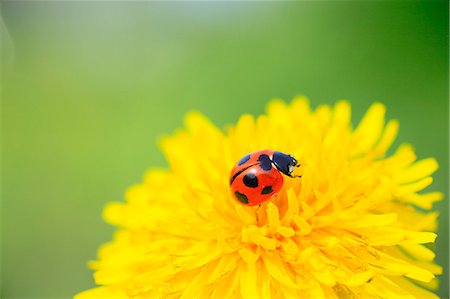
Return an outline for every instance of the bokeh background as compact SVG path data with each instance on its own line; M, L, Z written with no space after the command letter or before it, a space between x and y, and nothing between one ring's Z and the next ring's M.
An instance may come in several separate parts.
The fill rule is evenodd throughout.
M1 3L2 87L2 298L69 298L75 293L93 286L92 272L86 268L86 262L95 258L98 246L111 239L113 229L101 220L102 207L109 201L122 199L126 188L140 181L147 168L167 165L156 143L158 136L169 134L182 125L183 114L193 109L200 110L220 127L235 122L242 113L261 114L268 99L279 97L288 100L299 94L307 95L314 106L344 98L352 101L355 124L373 101L381 101L388 106L388 117L400 119L401 129L397 144L408 142L414 144L419 158L436 156L441 166L431 190L448 191L448 2L326 2L78 2L38 2L9 1ZM438 240L436 246L437 260L445 269L439 295L448 299L448 199L435 205L441 212Z

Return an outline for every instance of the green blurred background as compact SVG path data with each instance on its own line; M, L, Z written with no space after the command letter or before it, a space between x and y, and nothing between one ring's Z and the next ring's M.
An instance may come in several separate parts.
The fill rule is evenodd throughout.
M234 122L244 113L261 114L268 99L279 97L289 100L297 94L306 94L315 106L345 98L353 103L355 123L374 100L382 101L388 106L388 117L400 119L400 141L413 143L420 158L436 156L441 166L431 190L448 191L448 2L206 2L10 2L1 3L2 32L2 298L68 298L75 293L93 286L92 272L86 268L86 262L95 258L98 245L110 240L113 229L101 220L102 207L109 201L121 200L127 187L140 181L145 170L154 166L165 166L166 162L156 144L157 137L171 132L182 125L183 114L192 109L199 109L221 127ZM439 235L436 247L439 262L448 271L448 205L446 200L435 206L441 213ZM448 298L448 272L446 272L439 293L442 298Z

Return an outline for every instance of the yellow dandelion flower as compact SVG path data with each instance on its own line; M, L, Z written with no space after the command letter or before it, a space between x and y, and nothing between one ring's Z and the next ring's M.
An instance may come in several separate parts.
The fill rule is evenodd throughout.
M170 169L151 169L142 183L131 187L126 194L126 203L109 203L104 212L105 220L118 227L112 242L100 247L98 261L91 262L96 283L101 286L76 295L76 299L101 298L366 298L439 298L431 291L437 288L436 276L443 270L433 262L435 255L432 249L436 236L437 213L430 211L434 202L443 198L440 192L420 192L432 183L431 175L439 166L433 158L417 161L411 145L402 145L392 154L387 153L396 136L399 124L395 119L384 123L385 107L378 102L372 105L356 128L352 129L350 104L342 100L333 107L323 105L311 111L307 99L300 97L288 105L278 99L268 104L267 113L256 118L246 114L224 133L198 113L187 114L185 128L162 140L161 145L170 165ZM302 178L285 177L282 191L259 206L245 206L232 197L229 184L230 171L238 160L246 154L262 149L272 149L291 154L302 164Z

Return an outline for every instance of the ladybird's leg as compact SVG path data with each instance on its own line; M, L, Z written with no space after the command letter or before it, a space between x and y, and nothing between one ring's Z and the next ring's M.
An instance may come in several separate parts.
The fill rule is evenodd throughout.
M303 176L301 175L289 175L289 177L294 178L300 178Z
M257 206L255 214L256 218L256 222L258 225L259 221L259 212L261 205L261 203Z
M264 202L260 204L256 207L255 215L256 217L256 225L259 226L260 226L264 224L260 222L263 221L267 221L264 219L267 219L267 216L265 215L267 206L267 202Z
M294 175L293 174L289 175L290 177L295 178L300 178L303 176L301 175ZM302 166L302 164L299 164L299 163L295 165L295 168L298 168ZM297 171L292 171L295 172Z
M303 176L301 175L296 175L290 174L292 175L288 175L292 178L300 178Z

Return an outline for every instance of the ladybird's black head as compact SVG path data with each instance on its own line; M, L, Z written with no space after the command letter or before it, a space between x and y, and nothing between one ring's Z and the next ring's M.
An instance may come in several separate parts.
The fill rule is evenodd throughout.
M298 167L299 166L298 162L295 158L291 156L281 152L275 151L273 154L272 160L277 169L284 174L288 176L292 176L292 172L294 171L294 167Z

